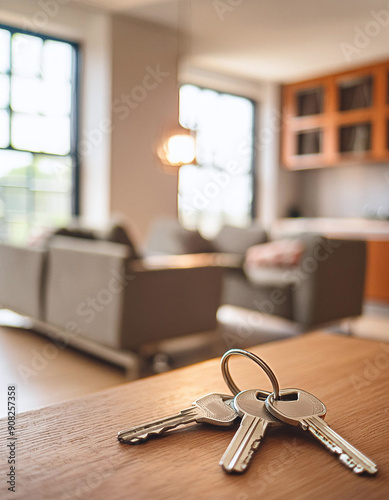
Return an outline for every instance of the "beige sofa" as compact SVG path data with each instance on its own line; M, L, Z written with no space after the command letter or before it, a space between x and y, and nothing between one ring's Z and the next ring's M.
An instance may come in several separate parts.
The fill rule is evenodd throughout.
M300 332L345 319L359 316L362 312L366 258L366 242L355 240L331 239L315 233L302 233L295 235L285 235L284 239L289 238L301 242L304 252L298 265L287 267L270 266L251 268L245 265L245 255L248 248L269 241L269 235L256 223L246 229L226 226L211 240L206 240L196 231L189 231L180 226L177 221L169 219L156 220L150 232L147 243L148 252L152 255L165 254L221 253L232 255L242 264L225 270L223 282L222 304L229 305L279 317L293 322ZM277 239L282 239L280 234Z
M36 329L51 336L64 345L68 344L127 368L134 378L138 373L142 348L146 344L172 338L216 329L216 313L220 304L222 275L223 270L215 265L161 265L150 268L140 259L133 259L131 249L125 244L63 236L54 236L45 248L21 248L0 243L0 307L15 311L32 319Z

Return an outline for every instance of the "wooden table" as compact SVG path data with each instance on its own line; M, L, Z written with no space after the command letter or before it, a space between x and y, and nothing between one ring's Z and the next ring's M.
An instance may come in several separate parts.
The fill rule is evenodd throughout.
M233 435L234 429L199 425L178 429L167 435L139 445L122 445L115 439L118 430L175 412L187 406L197 397L209 392L228 392L220 373L219 360L213 360L161 375L125 384L91 395L19 415L17 421L17 492L7 494L4 477L9 468L6 462L5 420L1 421L0 445L1 467L0 498L57 499L63 500L76 498L149 500L158 499L191 499L250 500L259 498L274 499L359 499L368 500L389 498L389 344L313 332L298 338L260 346L250 349L265 359L277 374L281 387L301 387L317 395L328 407L326 422L378 464L379 472L375 477L356 476L311 437L299 429L290 427L269 431L245 475L226 475L217 464ZM238 383L247 388L270 388L265 376L255 364L244 358L232 357L231 370Z

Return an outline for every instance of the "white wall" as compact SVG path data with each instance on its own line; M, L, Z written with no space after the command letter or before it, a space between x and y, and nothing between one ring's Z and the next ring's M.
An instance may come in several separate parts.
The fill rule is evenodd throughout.
M161 171L154 149L167 127L178 124L177 47L176 32L119 15L113 17L112 105L111 196L111 210L125 215L135 237L139 244L143 242L153 220L159 216L177 217L177 174L169 175Z
M25 0L0 0L0 23L67 39L80 43L82 53L81 96L80 139L85 142L85 153L81 158L82 177L81 182L81 206L82 214L87 223L96 224L107 221L109 214L109 181L110 133L97 133L101 128L101 121L110 116L111 34L111 20L108 14L72 5L65 0L60 0L49 3Z
M370 165L363 165L345 166L312 170L296 173L300 182L300 197L296 201L304 216L311 217L361 217L367 215L367 212L373 212L381 217L389 216L389 164L372 164Z

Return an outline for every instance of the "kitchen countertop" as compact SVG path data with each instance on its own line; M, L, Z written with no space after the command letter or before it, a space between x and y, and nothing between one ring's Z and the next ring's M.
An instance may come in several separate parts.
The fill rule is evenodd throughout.
M356 238L370 240L378 240L389 241L389 221L371 219L355 218L286 218L277 220L272 227L272 235L275 237L282 235L303 232L318 232L330 237Z

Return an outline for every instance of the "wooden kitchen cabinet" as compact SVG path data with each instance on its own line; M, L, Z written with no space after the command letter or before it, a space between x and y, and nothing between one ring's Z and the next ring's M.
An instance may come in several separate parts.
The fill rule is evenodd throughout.
M389 161L389 60L381 63L306 81L283 86L282 101L283 115L281 154L283 164L286 168L295 169L326 167L352 163Z
M365 298L371 300L389 303L389 241L367 241L367 258L365 290Z

